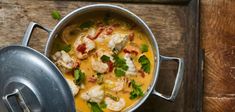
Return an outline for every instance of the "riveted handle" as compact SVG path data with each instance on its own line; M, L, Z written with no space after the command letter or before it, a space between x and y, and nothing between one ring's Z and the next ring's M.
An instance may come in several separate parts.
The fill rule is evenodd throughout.
M17 100L20 106L23 111L24 112L30 112L29 108L28 107L25 102L21 93L18 89L15 89L13 92L2 97L3 100L9 111L14 112L18 112L16 111L15 111L11 105L11 103L8 99L11 97L13 97L13 96L17 98L19 100Z
M166 100L170 101L174 101L178 93L182 82L184 70L184 62L182 58L173 57L161 56L160 57L160 61L162 61L160 62L170 60L179 62L178 63L178 69L174 85L172 92L170 96L165 95L156 91L157 90L153 90L153 94L158 96Z
M22 42L23 47L24 46L28 46L32 33L35 28L39 28L42 29L50 34L51 30L40 25L34 22L30 22L30 23L27 28L24 35Z

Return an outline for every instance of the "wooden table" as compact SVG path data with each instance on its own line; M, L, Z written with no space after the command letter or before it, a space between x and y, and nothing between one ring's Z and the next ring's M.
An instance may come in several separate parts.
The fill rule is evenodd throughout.
M204 93L203 110L207 112L235 112L235 47L235 0L201 0L201 36L202 40L201 47L205 49L204 89ZM56 3L53 4L39 5L39 7L29 6L33 4L28 5L29 1L28 2L20 0L2 0L0 3L0 47L2 47L14 44L18 44L20 43L26 27L30 21L39 21L43 24L51 28L58 22L52 19L47 20L51 12L43 12L43 16L39 9L44 8L48 5L47 10L62 9L69 7L70 6L62 7ZM45 44L40 46L35 43L31 43L31 45L36 47L40 51L42 51ZM36 41L42 43L46 41L46 38L36 38L31 41ZM39 31L34 35L41 34L40 37L46 37L45 32L44 34ZM61 12L62 15L64 15L68 12ZM25 4L28 7L24 7Z
M235 112L235 0L201 0L201 26L202 46L205 50L205 54L204 85L204 110L210 112Z

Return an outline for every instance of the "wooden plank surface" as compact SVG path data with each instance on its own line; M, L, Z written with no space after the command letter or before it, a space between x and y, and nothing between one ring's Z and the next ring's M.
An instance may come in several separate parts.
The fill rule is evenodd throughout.
M202 13L201 14L201 27L202 39L203 41L202 46L205 50L205 72L204 78L205 82L204 89L204 112L235 112L235 54L235 0L201 0L202 3L201 8Z
M200 84L198 84L198 72L199 68L198 64L199 56L198 54L199 50L199 41L196 22L196 7L193 7L185 5L177 5L155 4L141 4L117 3L113 3L114 4L124 7L130 10L142 18L149 25L157 39L161 54L164 55L171 56L184 57L186 63L184 81L179 93L179 95L174 103L168 102L164 100L154 96L150 96L143 106L136 111L152 111L175 112L193 112L200 111L200 108L197 107L200 100L198 91L200 91ZM49 28L53 28L58 21L52 19L50 14L54 10L59 10L63 16L75 9L87 5L96 3L98 2L88 2L66 1L41 1L3 0L0 3L0 35L0 47L2 47L14 44L20 44L22 38L25 30L29 22L32 21L38 22L40 24ZM157 89L165 93L170 93L175 76L177 67L175 63L164 63L161 68L160 73ZM47 39L47 34L44 32L36 30L34 33L33 37L31 41L30 46L42 52L45 46L45 43ZM197 0L188 5L194 6Z

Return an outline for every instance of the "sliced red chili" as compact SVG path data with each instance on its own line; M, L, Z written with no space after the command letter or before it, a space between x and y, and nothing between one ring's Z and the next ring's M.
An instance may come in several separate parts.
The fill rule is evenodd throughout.
M112 72L114 67L114 65L112 61L108 61L107 63L109 68L109 72Z
M145 76L145 75L144 71L140 70L137 71L140 73L142 78L146 77Z
M86 44L84 43L79 45L78 45L76 50L82 53L83 55L85 53L86 49Z

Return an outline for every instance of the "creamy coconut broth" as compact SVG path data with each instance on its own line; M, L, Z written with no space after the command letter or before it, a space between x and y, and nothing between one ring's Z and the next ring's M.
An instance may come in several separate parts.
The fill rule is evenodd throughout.
M139 99L143 97L152 81L153 76L154 58L151 45L142 29L137 26L133 23L124 18L107 13L103 14L89 15L67 26L58 36L53 44L53 49L50 57L62 72L68 83L73 93L75 100L76 110L79 112L101 112L122 111L136 103Z

